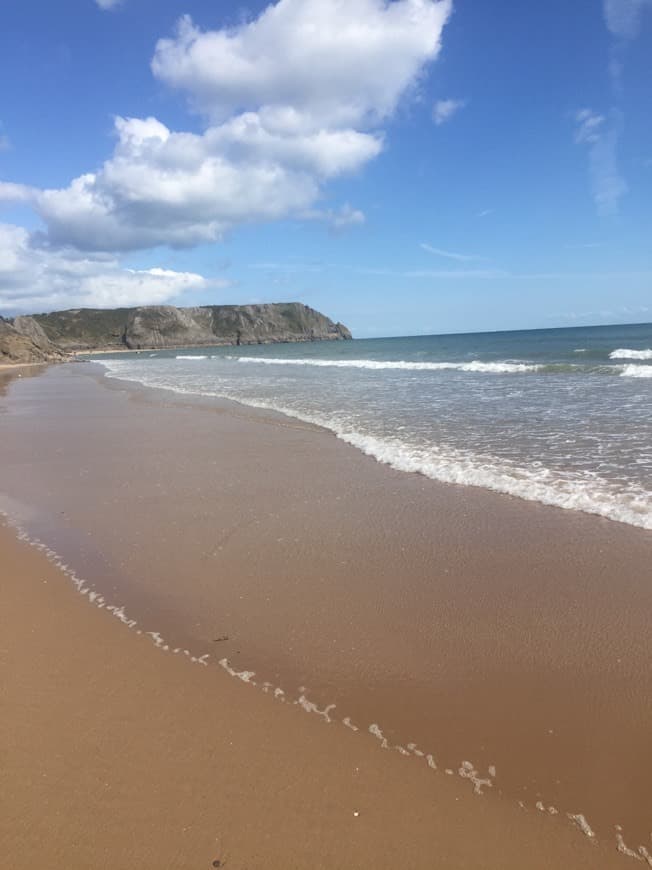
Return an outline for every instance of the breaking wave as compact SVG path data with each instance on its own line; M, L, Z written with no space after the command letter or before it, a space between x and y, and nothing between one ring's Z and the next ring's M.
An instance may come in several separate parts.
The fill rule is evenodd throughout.
M652 378L652 365L645 365L627 364L624 368L620 376L627 377L648 378Z
M366 359L337 360L301 359L233 356L228 358L244 363L253 363L269 365L302 366L348 368L375 370L435 371L446 370L453 370L467 372L490 373L516 373L535 372L540 370L542 366L534 364L517 362L483 362L474 360L469 362L416 362L400 360L394 361L382 361Z
M652 360L652 349L635 350L633 349L621 348L613 351L609 354L610 359L621 359L644 360Z

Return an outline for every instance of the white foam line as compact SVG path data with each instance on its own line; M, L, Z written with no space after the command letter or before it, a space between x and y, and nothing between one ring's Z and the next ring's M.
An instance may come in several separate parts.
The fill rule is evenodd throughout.
M391 361L384 361L365 359L335 360L303 358L298 359L282 358L250 357L237 357L231 356L226 359L236 360L241 363L283 366L301 366L327 368L351 368L367 370L441 371L459 371L473 373L502 374L515 374L539 371L543 366L527 363L503 361L499 362L484 362L477 360L466 362L414 362L401 360Z
M652 378L652 365L629 364L624 367L620 377L650 378Z
M238 671L230 666L227 658L225 657L218 662L221 667L225 669L230 676L238 679L245 683L255 686L258 684L253 679L255 672L246 670Z
M566 813L567 818L573 822L589 839L595 839L595 833L589 824L586 818L582 813L578 814Z
M324 721L330 724L333 721L329 713L336 708L336 704L328 704L322 711L317 707L316 703L311 701L302 693L298 699L294 703L302 707L306 712L315 714L324 719Z
M644 360L652 360L652 349L648 349L638 350L626 348L620 348L613 351L609 354L610 359L621 359Z
M482 789L485 787L489 788L493 786L493 781L489 778L484 778L480 777L478 772L470 761L463 760L457 774L461 777L470 780L473 785L474 794L482 795L484 793Z
M568 510L576 510L646 529L652 529L652 506L649 493L641 488L632 487L626 492L615 492L606 481L554 478L548 468L534 469L509 465L489 455L478 455L452 448L443 449L433 446L426 449L410 446L395 438L381 438L350 429L347 424L318 415L305 413L271 402L231 396L227 391L207 394L215 398L224 398L242 405L273 411L331 431L341 440L380 462L400 471L420 474L431 479L443 482L486 489ZM198 393L167 384L149 384L147 379L127 377L109 369L107 376L120 380L134 381L183 395ZM652 375L652 366L638 366L644 369Z
M646 862L652 868L652 855L648 849L643 845L638 846L636 850L627 846L622 835L622 827L619 825L615 825L616 835L617 850L622 854L633 859Z
M535 807L538 811L546 813L550 815L556 815L560 812L552 805L546 807L542 801L537 801Z
M43 554L51 564L59 570L72 584L80 595L84 596L88 602L98 609L104 609L129 629L134 630L136 634L144 634L150 637L155 646L163 651L169 651L170 648L158 632L145 632L138 627L138 621L127 614L123 605L108 604L104 596L96 590L73 570L53 549L38 539L30 536L23 527L4 511L0 511L0 515L14 531L18 539ZM173 653L183 652L192 663L207 666L210 654L206 653L200 656L195 656L188 650L174 649Z
M106 605L106 600L71 569L56 552L38 539L32 537L4 511L0 511L0 515L14 530L18 539L39 551L73 583L79 593L85 596L89 602L100 609L104 608L131 630L149 637L157 649L168 652L170 647L158 631L145 631L137 627L137 621L128 617L122 605ZM438 767L432 754L420 751L415 743L408 743L406 748L398 744L391 747L380 726L373 722L368 728L368 733L377 739L383 749L393 749L406 757L411 755L424 760L429 768L436 771ZM470 780L475 794L483 795L483 787L492 787L496 772L495 765L490 765L488 769L490 778L480 777L473 764L465 759L458 770L459 777ZM259 685L253 678L256 672L247 670L238 671L230 665L225 656L218 663L230 676L269 694L272 684L267 681ZM304 687L300 687L300 696L294 703L309 713L315 714L329 724L334 721L330 714L336 705L330 704L321 709L306 697ZM618 850L627 856L646 861L652 868L652 856L645 846L639 846L637 852L627 847L622 836L620 826L616 826ZM566 813L567 818L573 822L589 839L594 840L596 835L583 814ZM210 654L195 656L187 649L179 647L172 650L172 654L184 654L192 663L208 666ZM286 701L286 693L281 687L274 687L273 697L282 702ZM343 725L353 731L360 731L347 715L342 721ZM553 806L548 806L547 811L550 815L556 815L560 812ZM535 807L544 813L547 807L539 800ZM454 771L447 767L444 772L448 775L454 775ZM526 810L525 804L519 800L517 805Z
M372 723L368 729L369 733L380 741L380 744L383 749L388 749L389 745L387 739L385 738L381 729L376 723Z

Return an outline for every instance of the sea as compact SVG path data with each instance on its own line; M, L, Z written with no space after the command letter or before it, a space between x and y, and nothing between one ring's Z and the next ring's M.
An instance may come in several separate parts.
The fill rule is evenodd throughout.
M652 323L538 330L424 336L139 352L94 357L105 367L106 376L185 394L218 397L273 411L324 427L355 448L394 468L452 484L484 488L652 530Z

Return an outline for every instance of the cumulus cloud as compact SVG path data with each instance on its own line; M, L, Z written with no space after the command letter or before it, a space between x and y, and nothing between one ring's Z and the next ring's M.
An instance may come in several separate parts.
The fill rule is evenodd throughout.
M375 123L391 115L404 91L414 84L423 65L439 52L442 30L452 8L451 0L296 0L278 0L253 21L236 28L202 32L187 15L181 19L174 38L159 40L152 63L153 73L168 84L187 93L198 110L220 120L237 112L263 108L285 126L315 129Z
M0 312L16 313L79 307L101 308L106 307L159 304L175 300L188 291L200 291L227 285L225 281L211 281L196 273L174 271L157 267L144 270L124 269L114 257L98 255L90 257L71 250L52 249L22 227L0 223Z
M583 108L574 114L575 125L574 140L577 145L587 145L589 149L589 171L591 190L598 214L604 218L618 214L620 199L627 193L628 187L619 170L617 156L617 148L619 135L618 114L614 112L609 123L605 117L588 108Z
M202 32L186 15L172 38L160 40L151 64L156 77L187 94L208 119L202 133L174 132L155 118L117 118L115 153L96 171L78 176L64 189L37 191L14 186L3 195L30 200L47 225L49 242L89 251L126 251L162 245L185 246L219 240L224 232L243 223L297 217L313 210L326 181L359 169L383 150L382 122L392 114L402 96L416 86L425 67L439 52L442 31L451 9L451 0L279 0L255 19L235 28ZM363 214L349 206L330 215L329 222L338 228L362 222Z
M82 250L132 250L160 245L187 246L218 240L227 229L250 221L273 220L297 214L310 207L319 194L321 182L360 167L381 150L379 137L351 130L321 130L311 134L284 136L264 127L255 113L246 113L208 130L204 134L174 133L156 119L116 119L117 145L113 155L98 172L79 176L65 189L35 191L13 185L3 192L6 198L30 199L46 223L51 243L72 245Z
M433 108L432 116L436 125L441 125L452 118L460 110L465 107L467 101L458 99L444 99L436 102Z
M114 8L118 6L123 0L95 0L98 7L103 10L109 10Z

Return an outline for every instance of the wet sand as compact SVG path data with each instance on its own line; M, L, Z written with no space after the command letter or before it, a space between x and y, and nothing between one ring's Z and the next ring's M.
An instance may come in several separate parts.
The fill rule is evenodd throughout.
M107 870L211 868L216 861L234 870L333 868L520 868L609 868L622 866L622 859L604 844L595 844L536 812L514 814L507 805L475 798L462 780L432 776L416 764L385 753L362 736L327 727L295 706L276 704L220 671L191 664L187 658L165 654L72 591L68 579L33 548L18 542L7 528L0 526L3 711L0 721L3 776L0 829L3 866L18 870L46 867L56 870Z
M160 669L182 667L218 679L258 708L266 726L277 728L288 707L326 739L370 754L374 771L418 818L432 807L412 798L415 776L431 791L460 789L471 814L499 813L519 849L529 849L530 826L544 824L548 843L540 866L583 866L551 859L549 850L570 838L597 859L619 863L614 826L620 824L629 847L650 846L652 693L649 637L651 536L639 529L485 492L444 485L382 467L319 429L225 403L189 400L97 379L95 366L57 366L40 376L13 382L0 406L3 507L32 535L48 543L112 603L123 605L142 630L159 631L168 643L210 657L207 669L150 648ZM73 596L109 624L114 644L144 641ZM404 863L386 866L433 866L424 840ZM597 847L566 817L568 813L585 816L602 845ZM497 852L473 864L442 862L442 866L510 866ZM492 785L475 796L464 761ZM221 658L257 687L230 679L215 662ZM409 830L400 821L392 835L407 848ZM359 856L346 867L378 866ZM284 704L270 696L276 687L286 692ZM356 734L342 724L344 717L361 730ZM335 779L341 772L332 762L326 765ZM282 866L320 866L300 860Z

